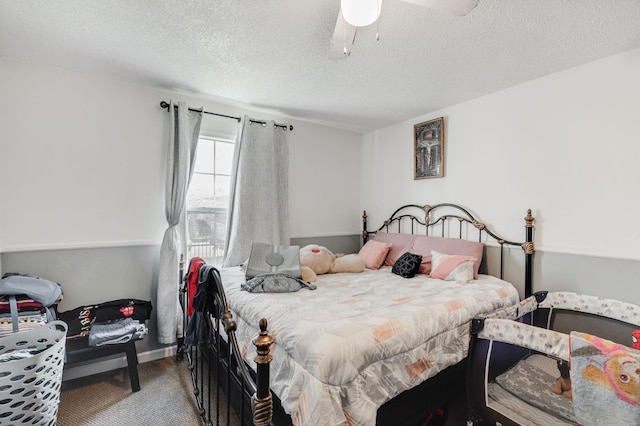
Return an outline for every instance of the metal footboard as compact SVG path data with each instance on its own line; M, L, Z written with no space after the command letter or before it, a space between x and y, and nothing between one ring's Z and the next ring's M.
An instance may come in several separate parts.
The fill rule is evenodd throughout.
M273 413L272 399L269 384L269 367L272 358L268 350L274 340L267 334L267 319L260 320L260 333L252 340L258 351L255 360L257 367L255 372L249 368L241 356L236 337L236 323L229 309L217 269L209 265L204 265L200 268L198 292L192 302L187 291L187 278L184 274L184 265L181 261L181 274L180 301L184 312L185 338L178 341L177 360L186 359L190 372L196 404L205 425L229 425L233 424L248 425L270 425ZM189 317L185 308L191 302L198 306L193 314ZM197 334L194 339L194 329Z

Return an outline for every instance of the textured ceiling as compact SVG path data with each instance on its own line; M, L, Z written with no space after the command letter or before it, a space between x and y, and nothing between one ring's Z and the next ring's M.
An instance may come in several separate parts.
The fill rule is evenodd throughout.
M478 7L462 18L397 0L384 0L379 25L380 41L375 41L376 25L359 29L350 58L338 61L328 60L328 48L339 9L340 0L0 0L0 55L140 83L154 87L190 92L212 98L357 131L371 131L596 59L640 47L640 0L480 0Z

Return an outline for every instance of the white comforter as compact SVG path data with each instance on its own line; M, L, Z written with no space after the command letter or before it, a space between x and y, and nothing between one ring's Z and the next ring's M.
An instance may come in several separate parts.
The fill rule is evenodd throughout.
M259 320L264 317L268 320L268 332L277 341L272 350L271 387L281 400L284 409L291 415L294 425L375 425L376 410L384 403L400 393L417 385L445 368L462 360L467 355L469 339L469 320L475 316L517 303L519 299L517 290L510 284L494 277L482 275L471 283L463 284L432 279L420 275L407 280L392 273L389 267L376 271L367 270L357 274L331 274L319 276L316 290L303 289L293 293L247 293L239 288L245 276L240 268L229 268L221 271L228 302L238 324L237 336L243 355L255 369L255 348L250 341L257 333Z

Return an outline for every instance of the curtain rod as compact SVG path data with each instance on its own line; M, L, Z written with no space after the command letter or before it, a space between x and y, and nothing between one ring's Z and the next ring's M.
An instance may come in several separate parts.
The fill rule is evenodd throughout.
M202 112L206 114L218 116L233 119L240 121L241 117L232 116L211 112L202 110ZM169 110L169 104L165 101L161 101L160 104L161 108ZM259 124L266 125L266 121L254 120L251 119L250 122ZM283 124L274 123L275 127L283 128L285 130L287 129L287 125ZM198 112L200 110L189 108L190 111ZM289 125L288 127L291 132L293 129L293 125Z

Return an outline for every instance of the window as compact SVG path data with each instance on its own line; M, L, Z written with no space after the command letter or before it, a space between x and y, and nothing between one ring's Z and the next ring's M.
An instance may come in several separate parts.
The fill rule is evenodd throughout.
M233 141L206 137L201 136L198 143L194 170L187 196L186 206L187 250L187 260L197 256L203 258L206 262L215 266L220 266L223 260L229 197L230 176L234 147Z

